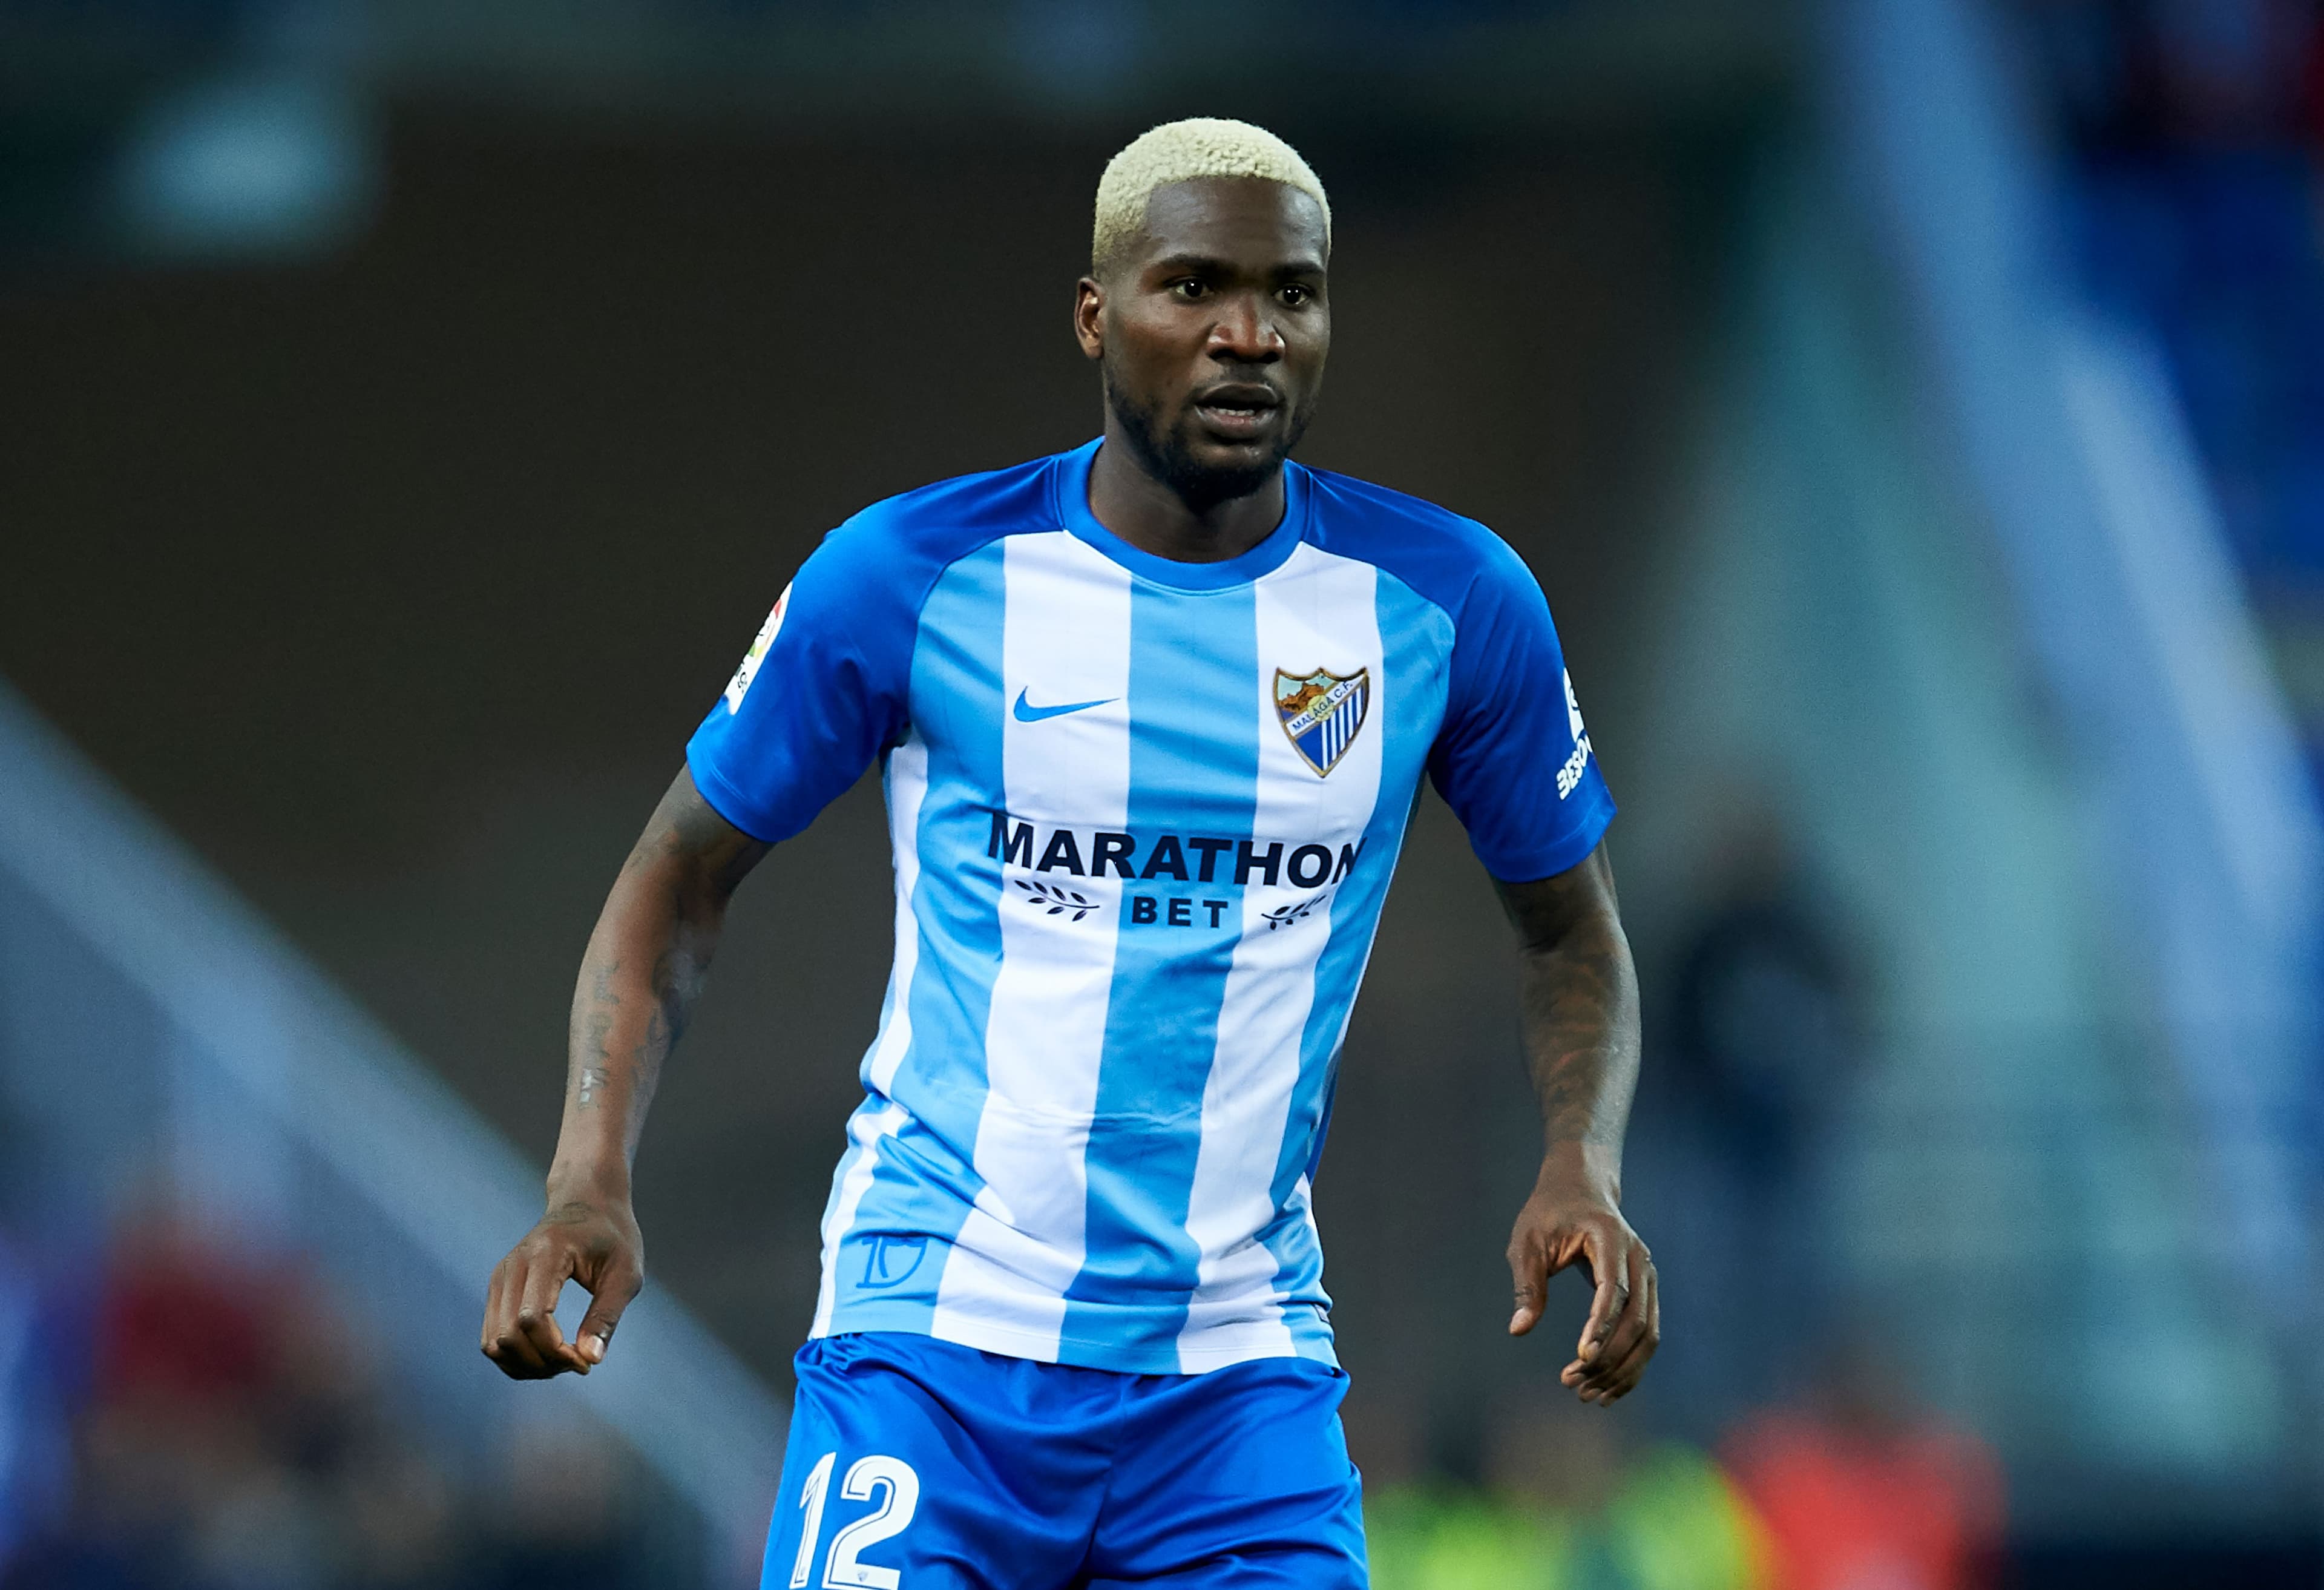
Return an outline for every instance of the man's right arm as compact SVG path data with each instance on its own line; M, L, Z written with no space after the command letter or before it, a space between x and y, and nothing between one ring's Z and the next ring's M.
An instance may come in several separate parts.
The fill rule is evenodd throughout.
M663 1061L683 1031L704 984L732 893L770 846L736 828L706 802L683 769L664 796L621 871L591 936L572 1005L564 1114L542 1219L496 1267L491 1279L481 1343L483 1352L513 1379L544 1378L570 1370L585 1373L603 1358L621 1314L643 1284L642 1243L630 1201L633 1156ZM566 1342L554 1317L557 1300L568 1278L593 1293L575 1343Z

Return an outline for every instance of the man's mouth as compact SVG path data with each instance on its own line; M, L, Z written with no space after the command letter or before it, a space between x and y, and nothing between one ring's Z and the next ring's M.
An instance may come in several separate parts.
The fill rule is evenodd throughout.
M1271 387L1256 384L1231 384L1213 387L1197 395L1194 407L1208 429L1222 438L1241 440L1256 438L1272 424L1283 400Z

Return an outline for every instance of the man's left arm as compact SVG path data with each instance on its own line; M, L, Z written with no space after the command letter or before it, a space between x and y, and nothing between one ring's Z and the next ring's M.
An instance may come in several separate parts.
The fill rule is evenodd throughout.
M1581 863L1556 875L1529 883L1496 883L1520 939L1523 1044L1545 1123L1545 1154L1536 1184L1518 1216L1507 1250L1516 1290L1510 1334L1527 1335L1544 1316L1547 1278L1570 1265L1582 1265L1595 1290L1575 1354L1560 1377L1583 1400L1607 1406L1634 1389L1660 1343L1658 1283L1651 1255L1619 1211L1621 1148L1639 1062L1638 994L1630 952L1620 921L1610 865L1602 843Z

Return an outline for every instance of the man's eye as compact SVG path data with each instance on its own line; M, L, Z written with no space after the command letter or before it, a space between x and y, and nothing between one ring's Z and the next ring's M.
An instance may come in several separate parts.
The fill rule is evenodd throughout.
M1305 306L1311 301L1314 296L1312 290L1301 284L1289 284L1281 289L1279 296L1287 306L1296 308Z
M1173 294L1185 300L1198 300L1205 294L1207 288L1206 283L1195 279L1183 279L1171 284L1170 290Z

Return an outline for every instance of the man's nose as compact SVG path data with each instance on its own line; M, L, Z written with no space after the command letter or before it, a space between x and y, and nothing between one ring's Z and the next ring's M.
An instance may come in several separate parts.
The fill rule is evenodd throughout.
M1270 363L1281 358L1285 347L1284 337L1257 295L1239 294L1228 301L1212 328L1207 350L1212 357L1226 363Z

